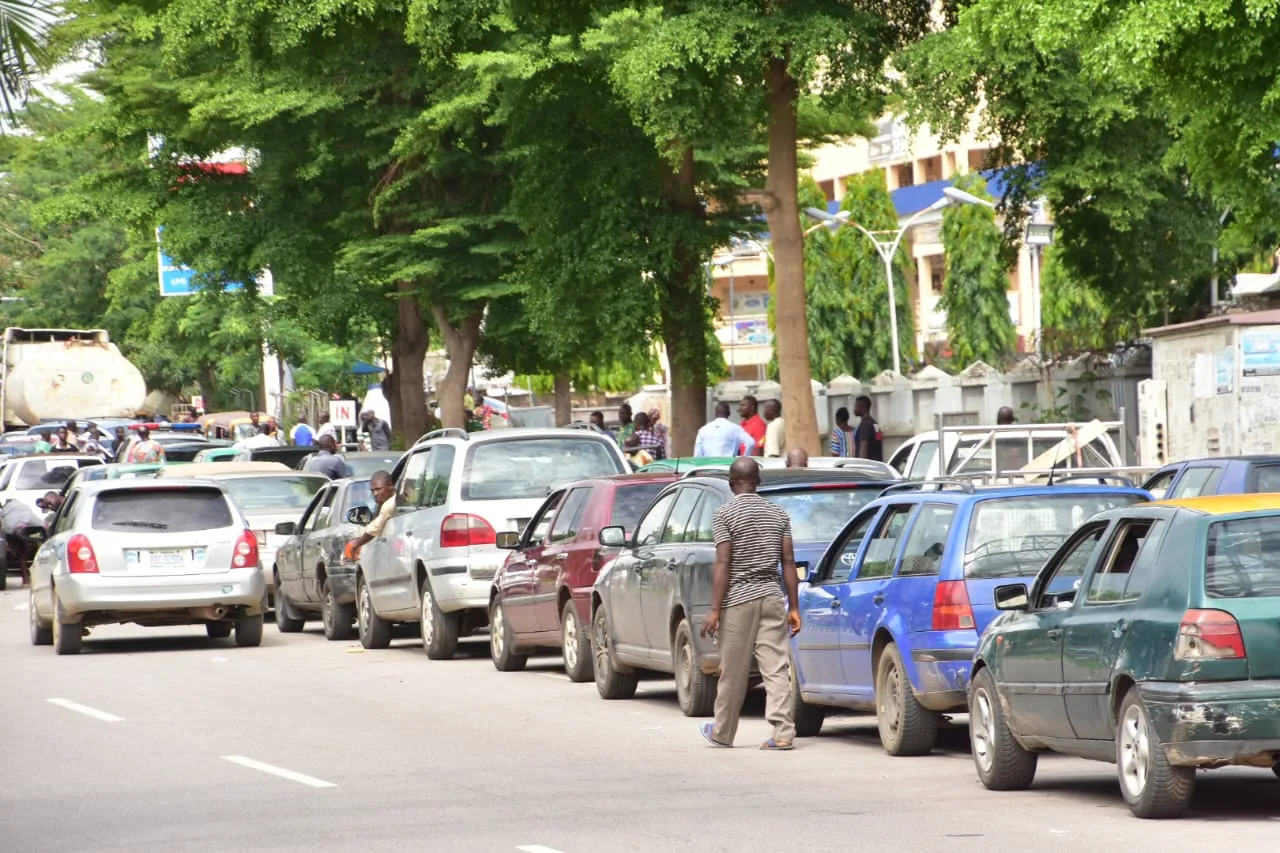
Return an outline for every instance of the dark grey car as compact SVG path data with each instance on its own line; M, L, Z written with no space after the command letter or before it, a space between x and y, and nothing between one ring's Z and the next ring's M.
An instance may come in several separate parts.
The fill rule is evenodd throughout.
M277 625L284 633L301 631L307 613L320 612L325 635L329 640L344 640L354 638L355 606L355 563L347 560L344 553L347 543L360 535L363 524L372 518L372 499L368 479L342 479L331 482L318 492L298 523L288 522L277 525L275 533L290 536L278 549L275 562L279 572L279 587L276 592Z

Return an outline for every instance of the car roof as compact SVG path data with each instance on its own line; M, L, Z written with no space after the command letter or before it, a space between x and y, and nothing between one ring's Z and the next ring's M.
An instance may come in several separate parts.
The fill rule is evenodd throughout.
M1058 485L1007 485L966 489L928 491L920 489L902 489L886 495L882 499L911 498L935 502L963 503L973 501L1007 498L1080 495L1091 494L1124 494L1149 497L1149 493L1137 487L1111 486L1100 484L1084 484L1078 485L1062 484ZM885 482L886 487L909 484L913 481Z
M195 463L184 465L169 477L165 477L166 469L161 469L160 479L171 479L175 477L190 478L201 478L232 474L264 474L284 472L299 473L280 462L263 462L239 462Z
M648 471L594 478L580 482L626 484L651 483L667 483L674 482L680 478L674 471Z
M1226 515L1271 510L1280 511L1280 494L1272 493L1253 493L1255 494L1222 495L1177 499L1155 502L1151 506L1183 509L1206 515Z
M435 441L443 439L451 439L473 443L482 443L518 439L559 438L571 437L613 443L609 436L588 430L564 428L513 427L497 430L484 430L463 434L461 430L439 431L439 435L415 445L415 447L421 446L429 441Z
M96 494L104 492L186 488L210 488L223 491L216 482L206 479L171 478L167 479L145 478L136 479L107 479L82 482L78 486L79 491L90 494Z
M1185 460L1164 466L1165 467L1177 467L1209 463L1230 462L1259 463L1280 463L1280 455L1247 455L1220 457L1209 457Z

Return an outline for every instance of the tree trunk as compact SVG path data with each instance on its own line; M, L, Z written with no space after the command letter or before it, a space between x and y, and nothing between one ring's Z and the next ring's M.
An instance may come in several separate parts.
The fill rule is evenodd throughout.
M441 305L432 305L433 315L444 339L449 365L444 375L437 385L443 425L447 427L466 428L464 400L470 368L479 340L483 313L479 311L463 319L456 327L450 322L447 310Z
M667 351L670 373L672 454L677 457L692 455L697 431L706 421L706 391L708 370L706 285L698 252L687 245L676 249L676 268L661 281L660 314L661 335ZM704 218L705 214L696 192L696 173L693 147L684 147L678 168L664 163L664 198L668 206L691 217Z
M397 311L398 317L396 333L393 340L393 363L400 406L400 423L393 422L393 430L402 433L406 447L427 431L429 422L424 385L424 364L429 344L429 338L421 305L417 297L414 283L410 281L397 282Z
M554 402L555 424L558 428L566 426L572 421L572 407L570 378L566 375L559 374L554 377Z
M199 384L201 395L204 399L204 408L206 413L218 411L221 406L217 396L218 392L218 386L215 367L211 365L201 365L199 372Z
M797 82L789 72L789 54L768 60L766 75L768 89L769 147L766 189L762 202L770 229L775 271L776 300L775 319L775 340L788 446L804 448L811 456L820 455L821 447L812 392L808 339L802 227L799 219L797 174L797 119L796 112Z
M400 425L404 423L404 417L399 388L399 366L400 360L393 339L390 358L392 368L385 376L381 385L384 397L387 401L390 409L390 415L393 431L401 429ZM416 440L417 436L406 437L406 443Z

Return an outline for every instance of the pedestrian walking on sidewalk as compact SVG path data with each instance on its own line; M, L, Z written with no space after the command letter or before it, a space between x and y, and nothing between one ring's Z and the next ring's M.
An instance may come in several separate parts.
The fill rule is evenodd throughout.
M716 553L713 575L712 609L705 615L700 633L716 637L720 652L720 673L715 706L715 721L701 726L701 734L715 746L733 746L754 657L767 694L766 719L773 727L773 735L760 746L767 750L792 750L796 730L792 714L788 648L788 635L794 636L801 628L791 526L787 513L756 493L760 480L760 465L750 458L739 458L730 467L730 487L735 496L714 512L712 524Z

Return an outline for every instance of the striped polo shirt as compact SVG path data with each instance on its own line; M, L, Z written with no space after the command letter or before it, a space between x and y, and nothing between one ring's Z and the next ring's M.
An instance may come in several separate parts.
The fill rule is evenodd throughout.
M745 493L736 496L715 511L712 525L715 544L730 542L732 546L728 588L722 606L732 606L783 593L780 569L783 539L792 535L790 519L786 512L771 502L754 493Z

